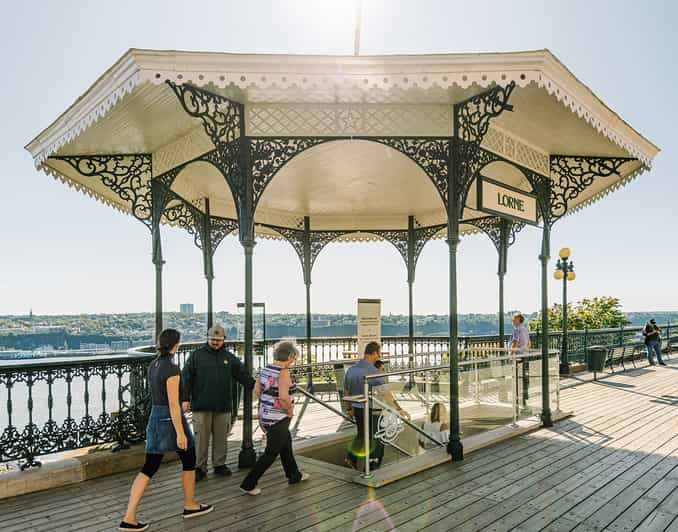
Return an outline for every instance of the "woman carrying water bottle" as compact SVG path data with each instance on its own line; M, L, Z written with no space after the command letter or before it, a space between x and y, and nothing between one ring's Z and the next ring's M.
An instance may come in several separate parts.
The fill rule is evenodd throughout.
M118 529L122 531L148 530L149 524L137 521L136 514L138 505L151 479L158 470L164 453L176 451L182 463L182 477L184 497L183 517L187 519L206 514L213 510L213 505L197 504L194 498L196 457L192 432L181 410L179 393L180 377L179 367L172 360L179 347L180 333L172 328L161 331L158 340L158 355L149 367L148 376L152 407L146 430L146 459L140 473L136 476L131 489L127 511Z

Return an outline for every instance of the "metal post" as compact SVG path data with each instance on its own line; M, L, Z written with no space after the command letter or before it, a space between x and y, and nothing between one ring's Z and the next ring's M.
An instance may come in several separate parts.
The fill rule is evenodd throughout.
M562 341L560 365L560 374L569 374L568 336L568 325L567 320L568 316L567 287L567 267L563 279L563 297L562 320Z
M518 383L518 371L517 360L515 351L511 351L512 363L513 379L512 387L513 425L517 426L518 408L518 389L517 391Z
M499 283L499 312L498 316L499 322L499 347L504 347L505 330L504 315L504 280L507 269L508 235L508 221L504 219L501 219L500 224L500 236L499 259L498 271Z
M414 252L415 244L414 221L414 216L410 215L408 218L408 251L407 256L408 290L408 341L409 367L414 368L414 328L413 305L413 286L415 273L414 270Z
M370 469L370 412L369 395L369 386L368 379L364 377L364 397L365 401L363 426L364 424L364 456L365 454L364 463L365 466L364 471L363 478L371 478L372 476Z
M311 247L310 216L304 216L304 239L303 243L304 259L302 262L304 279L306 290L306 340L307 364L312 364L312 353L311 355L312 339L311 292L310 293L311 280ZM307 386L309 391L313 392L313 384L312 367L309 367L307 379Z
M454 132L453 143L450 153L448 180L448 210L447 214L448 230L447 240L449 248L449 336L448 350L450 362L449 378L450 382L450 437L447 447L447 451L451 456L452 461L461 461L463 457L463 449L460 434L459 388L458 345L457 283L457 265L456 258L459 239L459 194L457 188L458 180L461 173L456 155L459 127L456 110L454 114Z
M541 314L542 356L541 360L542 384L542 410L541 419L544 427L549 427L553 426L550 406L549 383L549 347L548 338L549 334L548 313L548 274L547 269L550 256L550 228L548 224L548 220L544 220L541 253L539 257L541 264Z
M159 211L161 207L156 205L159 201L159 194L156 186L153 196L153 204L152 243L152 261L155 266L155 334L153 342L155 344L163 328L163 306L162 283L162 270L165 263L163 259L160 230L160 215Z
M254 241L246 241L242 243L245 255L245 313L244 336L244 352L245 364L248 374L252 374L253 364L253 315L252 268ZM256 460L256 454L253 446L252 437L252 406L253 402L251 389L244 388L243 423L243 440L238 462L239 468L248 468L253 466Z
M207 329L211 328L214 322L213 315L213 281L214 277L213 268L213 258L211 236L211 219L209 198L205 198L205 209L203 235L203 251L204 271L207 282Z

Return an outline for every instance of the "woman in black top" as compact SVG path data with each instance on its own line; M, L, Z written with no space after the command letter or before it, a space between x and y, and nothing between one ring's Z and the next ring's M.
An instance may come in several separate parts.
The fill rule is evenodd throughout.
M177 452L182 463L183 475L184 507L183 518L191 518L213 511L213 506L196 503L194 497L196 459L193 434L180 408L179 395L180 369L172 360L179 347L180 333L173 329L165 329L158 338L158 356L151 364L148 371L148 377L152 403L152 407L146 430L146 459L141 471L137 476L132 486L126 513L118 529L123 531L136 530L146 530L150 525L137 521L136 514L138 505L152 476L157 472L165 452Z

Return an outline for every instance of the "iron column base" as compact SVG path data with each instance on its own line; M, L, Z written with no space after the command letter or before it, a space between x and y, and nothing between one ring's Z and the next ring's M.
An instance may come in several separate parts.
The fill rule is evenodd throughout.
M257 458L256 453L253 447L242 447L238 457L238 469L248 469L254 466L256 462Z
M449 440L447 447L447 452L451 457L452 461L463 461L463 446L460 440L455 440L457 441Z
M544 410L541 415L542 426L545 427L551 427L553 426L553 422L551 413L550 409L548 410Z
M560 375L570 375L571 370L570 365L568 362L564 362L560 361L559 371Z

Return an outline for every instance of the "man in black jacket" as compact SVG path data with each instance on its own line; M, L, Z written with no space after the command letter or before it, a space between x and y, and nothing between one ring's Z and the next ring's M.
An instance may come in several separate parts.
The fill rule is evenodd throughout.
M227 445L227 438L233 422L237 415L237 386L236 382L247 388L251 388L255 385L252 376L248 373L244 364L233 354L225 349L224 342L225 332L222 326L215 326L209 329L207 344L191 353L184 366L182 373L181 392L184 411L192 409L193 428L195 433L197 461L196 468L196 481L204 479L207 474L207 463L209 442L212 437L212 463L215 474L228 477L232 473L226 465Z

